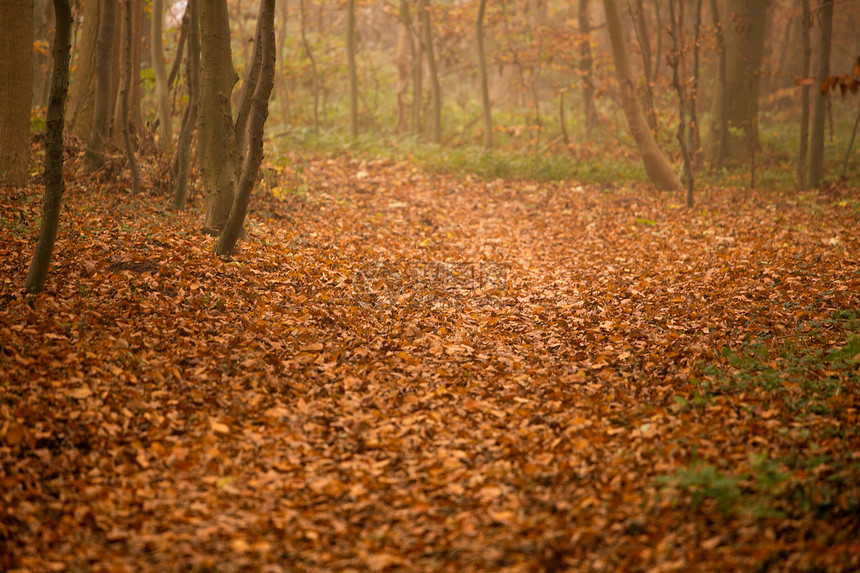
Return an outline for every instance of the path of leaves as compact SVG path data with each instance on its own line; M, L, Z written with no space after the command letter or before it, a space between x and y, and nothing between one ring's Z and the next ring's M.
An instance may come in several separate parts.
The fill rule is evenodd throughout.
M405 163L296 159L296 167L269 169L251 217L251 237L230 260L212 256L213 238L199 234L200 212L179 215L163 209L163 195L128 196L121 178L72 179L46 294L29 298L21 289L34 242L41 190L2 190L0 204L0 568L26 571L434 571L852 570L860 566L860 452L857 355L839 369L813 362L792 379L775 353L786 341L828 352L850 346L832 316L860 309L860 205L857 194L800 196L719 190L688 211L677 197L621 187L599 189L568 183L488 182L424 173ZM783 391L773 394L724 382L743 370L742 346L759 339ZM826 378L830 392L818 392L814 384Z

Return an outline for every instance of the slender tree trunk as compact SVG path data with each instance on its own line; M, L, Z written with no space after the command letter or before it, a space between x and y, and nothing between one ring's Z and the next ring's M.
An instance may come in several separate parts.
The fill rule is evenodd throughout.
M423 117L422 109L423 97L423 64L425 47L425 43L423 38L419 4L417 19L414 35L415 39L415 50L413 55L413 130L416 136L420 137L423 131L423 127L422 123Z
M350 119L350 138L353 143L357 140L358 134L358 91L356 61L356 27L355 0L348 0L347 5L347 25L346 42L348 66L349 113Z
M810 97L810 86L807 82L811 72L811 54L810 29L811 23L810 0L802 0L801 28L802 40L801 79L805 82L801 89L802 93L800 128L800 138L797 165L797 174L798 188L802 190L807 189L807 164L809 137Z
M47 114L45 172L45 191L39 235L25 285L30 292L41 292L44 288L50 261L57 235L62 197L65 189L63 170L63 137L65 114L65 104L69 83L70 41L72 18L70 0L54 0L56 28L53 51L53 69Z
M155 80L155 91L157 107L157 115L159 123L159 145L165 153L171 150L173 133L172 126L172 116L170 106L170 88L168 83L164 59L163 38L163 0L152 0L151 37L151 55Z
M30 115L33 91L33 28L34 12L32 0L0 0L0 85L0 185L23 187L27 184L30 140Z
M654 185L660 190L681 190L683 187L677 174L657 144L647 124L636 94L634 78L624 37L621 15L618 5L618 0L604 0L607 24L622 102L630 131L642 157L646 172Z
M124 81L121 93L122 117L122 133L132 178L132 192L136 195L140 190L140 177L134 148L129 127L129 113L132 79L132 71L133 35L131 31L133 27L133 6L130 0L125 0L124 14L127 33L125 35L125 59Z
M303 46L311 65L312 79L312 86L314 102L313 111L313 119L314 133L318 135L319 131L319 104L320 86L319 77L313 52L307 37L306 27L306 8L305 4L306 0L299 0L300 10L300 29Z
M815 92L810 149L810 157L809 178L810 186L815 188L821 185L824 173L824 161L826 110L826 99L828 95L819 87L830 76L830 59L834 0L820 0L821 22L819 60L817 74L817 88Z
M679 41L679 29L683 24L683 19L679 17L680 23L676 19L674 5L674 0L669 0L669 6L671 23L670 30L672 41L672 51L669 57L672 69L672 81L678 96L678 103L679 119L677 137L682 154L686 181L686 201L688 207L693 207L693 198L694 178L691 155L686 138L686 94L680 78L680 71L682 54Z
M188 9L186 3L186 10L181 23L179 31L179 36L176 49L176 57L173 62L167 79L168 90L173 91L182 66L183 59L182 55L185 50L185 45L187 41L188 29Z
M634 28L640 47L643 62L645 82L644 85L645 97L645 101L647 105L647 117L649 125L652 130L656 128L657 124L657 118L654 103L654 98L652 86L652 60L648 27L645 20L643 0L636 0L637 5L635 9L628 7L634 22ZM658 34L662 33L658 25Z
M283 64L281 64L280 73L275 74L276 88L281 109L281 124L284 129L288 128L292 123L292 119L290 103L290 87ZM289 5L287 0L280 0L282 9L281 24L280 30L277 34L278 42L278 58L282 63L284 60L285 44L289 33L288 29L289 19Z
M414 65L414 56L415 48L410 29L411 25L407 0L400 0L399 7L399 16L400 26L395 60L398 80L397 85L398 118L397 129L399 133L405 132L408 128L410 113L408 102L408 89L410 82L410 65Z
M650 81L652 70L652 56L648 25L646 24L644 10L644 4L643 0L635 0L635 8L628 6L630 12L633 20L641 51L645 76Z
M83 0L83 23L80 38L75 47L74 73L71 79L67 128L69 133L85 140L92 130L94 110L96 78L97 43L100 26L100 8L101 0Z
M578 23L581 36L580 45L580 55L579 68L583 84L583 102L586 131L586 136L590 136L593 129L597 122L596 112L594 102L593 59L591 51L591 29L588 11L588 0L578 0Z
M479 0L478 9L476 19L476 37L478 52L481 89L481 96L484 124L484 145L486 150L489 151L493 148L492 118L491 107L489 95L488 74L485 51L484 40L483 22L486 5L486 0Z
M129 113L124 115L122 108L122 97L116 97L113 105L111 134L110 141L113 146L124 146L122 127L123 116L127 115L129 122L129 131L133 139L138 132L141 123L140 102L140 67L142 40L143 0L126 0L131 3L133 20L131 25L132 41L132 52L131 61L132 67L129 106ZM120 85L124 76L120 72L125 69L126 64L125 49L118 49L126 44L128 31L122 11L118 22L120 26L115 41L118 48L114 60L118 65L116 69Z
M101 0L100 22L96 56L96 85L93 118L93 125L88 138L84 161L85 170L91 172L101 168L105 159L105 148L110 120L110 112L112 107L111 86L112 80L111 76L116 19L116 0Z
M441 109L441 91L433 42L432 25L429 7L429 0L419 0L419 15L423 32L424 41L432 91L431 92L433 114L431 128L431 138L434 143L441 143L442 138Z
M655 85L657 81L661 66L658 64L662 61L663 37L662 29L664 29L661 14L660 7L661 5L660 0L655 0L653 1L656 24L656 28L658 32L656 35L656 47L653 61L658 63L652 67L652 75L648 80L651 85Z
M33 106L41 108L46 106L49 95L51 78L51 50L40 49L33 52ZM44 41L48 47L53 44L52 34L55 26L53 20L53 8L51 2L47 0L35 0L33 14L34 41Z
M259 18L263 23L258 29L260 33L258 40L262 45L262 68L253 96L252 109L248 127L249 141L249 149L244 161L238 191L225 227L216 244L215 252L220 255L228 253L232 251L241 233L252 190L258 175L263 155L263 132L268 113L268 104L274 81L276 58L274 22L275 0L262 0Z
M231 110L231 96L237 77L232 65L229 22L226 0L205 0L200 3L201 57L200 99L198 124L199 151L198 155L206 197L206 209L205 228L206 232L221 234L234 200L239 158Z
M711 0L711 9L714 26L716 30L719 55L718 70L718 80L715 98L715 105L718 124L715 135L713 159L714 164L717 169L722 169L727 158L729 141L728 102L727 59L723 26L720 16L717 0Z
M186 80L189 98L185 121L180 132L177 148L177 166L176 187L174 195L174 205L176 209L181 210L185 208L188 194L187 190L190 167L191 151L191 144L195 125L197 124L200 82L200 33L198 0L188 0L187 8L188 14L188 31L186 65Z
M693 160L695 166L700 167L702 159L701 152L701 139L697 108L699 91L698 91L700 72L700 41L702 14L702 0L696 0L695 30L694 34L693 57L692 84L690 103L689 147Z
M235 134L240 155L244 158L247 141L247 131L248 119L250 115L252 98L259 78L262 61L262 47L259 42L260 36L260 27L262 23L259 13L255 32L254 49L251 56L251 61L247 71L246 77L243 82L236 120L234 126ZM262 3L259 10L263 9Z

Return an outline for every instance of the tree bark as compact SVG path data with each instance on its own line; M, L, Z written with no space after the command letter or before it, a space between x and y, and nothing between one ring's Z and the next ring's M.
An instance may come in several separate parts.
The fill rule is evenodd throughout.
M5 0L0 3L0 50L0 133L0 185L23 187L27 184L30 141L30 117L33 89L33 28L34 12L32 0Z
M302 43L311 65L313 97L314 97L313 120L314 134L319 135L319 106L320 84L316 63L307 35L306 28L306 8L305 4L306 0L299 0L300 12L300 34L302 39Z
M69 97L67 131L71 134L85 140L92 131L95 96L97 48L98 33L100 28L100 0L83 0L83 24L79 40L76 44L74 67L74 73L71 80Z
M652 84L652 69L658 66L652 66L652 59L648 26L645 21L643 0L636 0L637 5L635 9L629 9L634 23L634 28L640 47L643 63L645 82L643 87L644 91L645 101L647 105L647 117L649 125L652 130L656 128L657 124L657 118L654 103L654 98ZM658 26L658 35L662 33L661 26ZM656 73L653 77L656 80Z
M679 177L657 144L648 126L636 95L635 84L624 36L621 15L617 0L604 0L607 24L623 107L631 134L639 150L646 171L652 183L660 190L679 190L683 188Z
M400 133L405 132L408 128L410 113L408 102L408 89L410 82L410 65L414 65L415 59L415 48L411 33L411 28L408 4L407 0L400 0L399 7L399 17L400 25L397 48L395 59L398 80L397 85L398 121L396 130Z
M189 17L188 24L186 67L186 80L189 100L186 112L187 115L180 132L177 148L177 166L176 187L174 195L174 205L176 209L181 210L185 208L187 201L187 190L190 165L191 145L194 128L197 123L200 83L200 26L198 0L188 0L187 8Z
M254 43L254 48L245 78L242 84L241 94L234 129L240 156L244 157L247 140L246 135L248 120L250 114L252 98L260 75L262 52L262 47L259 42L261 35L260 28L262 21L259 12L257 22Z
M243 163L239 188L225 227L216 244L215 252L220 255L228 253L232 251L241 233L252 190L258 175L263 155L263 132L268 113L268 103L274 84L276 57L274 23L275 0L262 0L259 18L263 24L258 28L260 32L259 40L262 45L262 69L254 92L248 128L249 140L249 149Z
M209 232L220 233L225 224L234 200L236 179L238 175L239 157L231 109L231 93L237 79L232 63L229 22L226 0L205 0L200 3L201 57L200 98L198 125L199 151L198 155L206 197L205 229Z
M156 108L159 125L159 145L164 152L169 152L172 145L173 130L172 125L172 115L170 105L170 92L164 59L163 36L163 0L152 0L151 32L151 54L155 83Z
M488 75L484 42L483 22L486 6L486 0L479 0L478 9L476 19L476 37L478 52L480 76L482 109L483 109L484 131L484 146L487 151L491 151L493 146L492 119L491 107L489 95Z
M728 135L727 151L729 159L740 160L748 158L759 143L758 130L758 98L765 37L768 0L727 0L728 14L735 20L732 25L726 25L724 29L726 52L726 79Z
M124 73L124 81L121 93L122 118L121 118L123 138L130 170L132 175L132 193L137 194L140 190L140 176L131 135L129 113L133 69L132 60L134 37L133 32L133 12L134 8L132 2L126 0L124 11L126 32L125 36Z
M674 0L669 0L669 6L671 23L670 30L672 42L672 51L668 58L672 68L672 82L678 96L678 106L679 118L677 136L683 159L686 182L686 201L688 207L693 207L694 200L693 196L694 178L691 154L686 138L686 117L687 97L680 78L680 71L682 54L679 39L679 29L683 24L683 20L680 16L676 19L674 4Z
M358 91L356 61L356 29L355 0L348 0L347 5L347 20L346 43L348 66L349 113L350 121L350 138L353 143L357 140L358 134Z
M47 112L45 172L45 191L39 235L25 285L30 292L41 292L44 288L50 261L57 235L62 197L65 189L63 170L63 136L65 117L65 103L69 85L70 37L72 20L70 0L53 0L54 5L56 28L53 51L53 68L50 94Z
M423 42L425 46L425 52L427 60L431 84L431 94L433 114L431 128L431 140L435 143L441 143L442 136L441 111L441 91L433 42L432 25L429 8L429 0L419 0L419 16L423 33Z
M591 51L591 29L588 11L588 0L578 0L578 19L579 31L581 36L579 68L583 84L583 105L585 118L586 136L590 136L593 129L597 122L596 110L594 103L593 59Z
M126 0L131 3L132 11L132 23L130 28L132 35L132 50L131 61L132 67L128 118L129 122L129 131L133 139L138 134L141 123L140 96L140 73L143 32L143 0ZM124 114L122 110L122 97L115 98L112 116L112 125L110 129L112 145L124 146L122 131L122 119ZM119 20L120 26L115 42L118 47L124 46L127 39L127 33L125 20L121 13ZM118 80L123 78L119 71L125 69L126 64L125 49L116 49L117 56L113 59L119 64L116 69Z
M88 138L84 161L84 167L86 171L91 172L101 168L105 159L105 146L108 134L112 104L111 89L111 79L116 18L116 0L101 0L100 21L96 53L96 83L93 118L93 124Z
M425 47L425 43L423 38L419 4L418 13L416 16L417 21L414 28L415 48L413 55L413 68L412 72L413 94L412 124L414 134L420 137L423 131L423 127L422 123L423 119L423 63Z
M809 182L811 187L818 187L823 180L824 162L826 107L826 99L828 95L820 86L830 76L830 61L833 13L834 0L820 0L821 21L819 59L817 74L817 86L813 111L810 150Z
M697 110L698 106L700 67L700 44L702 13L702 0L696 0L695 25L693 51L693 60L692 81L690 101L690 114L689 137L688 145L692 156L694 165L700 168L702 160L700 129Z
M727 158L729 141L727 60L724 29L719 10L716 0L711 0L711 8L713 24L716 30L719 55L717 88L715 92L715 110L718 124L713 145L713 163L717 169L722 169Z
M801 28L802 38L802 49L800 77L803 82L802 88L799 150L797 164L797 175L798 187L801 191L807 188L807 166L809 135L810 101L810 86L807 82L811 72L811 54L810 29L811 23L810 0L802 0Z

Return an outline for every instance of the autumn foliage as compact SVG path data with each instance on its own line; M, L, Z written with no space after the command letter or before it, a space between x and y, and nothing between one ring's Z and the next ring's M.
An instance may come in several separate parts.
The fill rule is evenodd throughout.
M45 293L28 296L22 286L34 242L41 189L0 190L0 569L27 571L610 571L857 570L860 566L860 403L860 197L855 190L779 194L730 189L703 191L695 211L681 207L682 197L623 185L582 186L574 182L487 181L425 172L406 162L294 157L286 165L268 165L250 212L250 237L231 258L213 256L214 238L199 234L201 196L192 196L190 212L175 213L147 172L142 195L130 196L124 173L77 176L73 153L61 229Z

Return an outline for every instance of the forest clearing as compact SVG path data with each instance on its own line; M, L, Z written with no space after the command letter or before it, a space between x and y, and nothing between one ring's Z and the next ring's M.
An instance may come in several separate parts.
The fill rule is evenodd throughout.
M248 239L232 257L215 257L213 237L200 238L200 196L185 213L165 209L169 196L128 194L128 175L71 176L51 277L42 295L22 291L41 194L37 187L4 191L0 203L0 297L0 447L3 569L26 571L324 571L604 571L855 570L860 564L860 437L858 431L860 344L859 196L843 189L788 194L727 188L705 194L694 211L683 207L682 193L655 193L637 185L584 186L568 182L489 181L422 171L407 162L293 157L289 168L266 166Z

